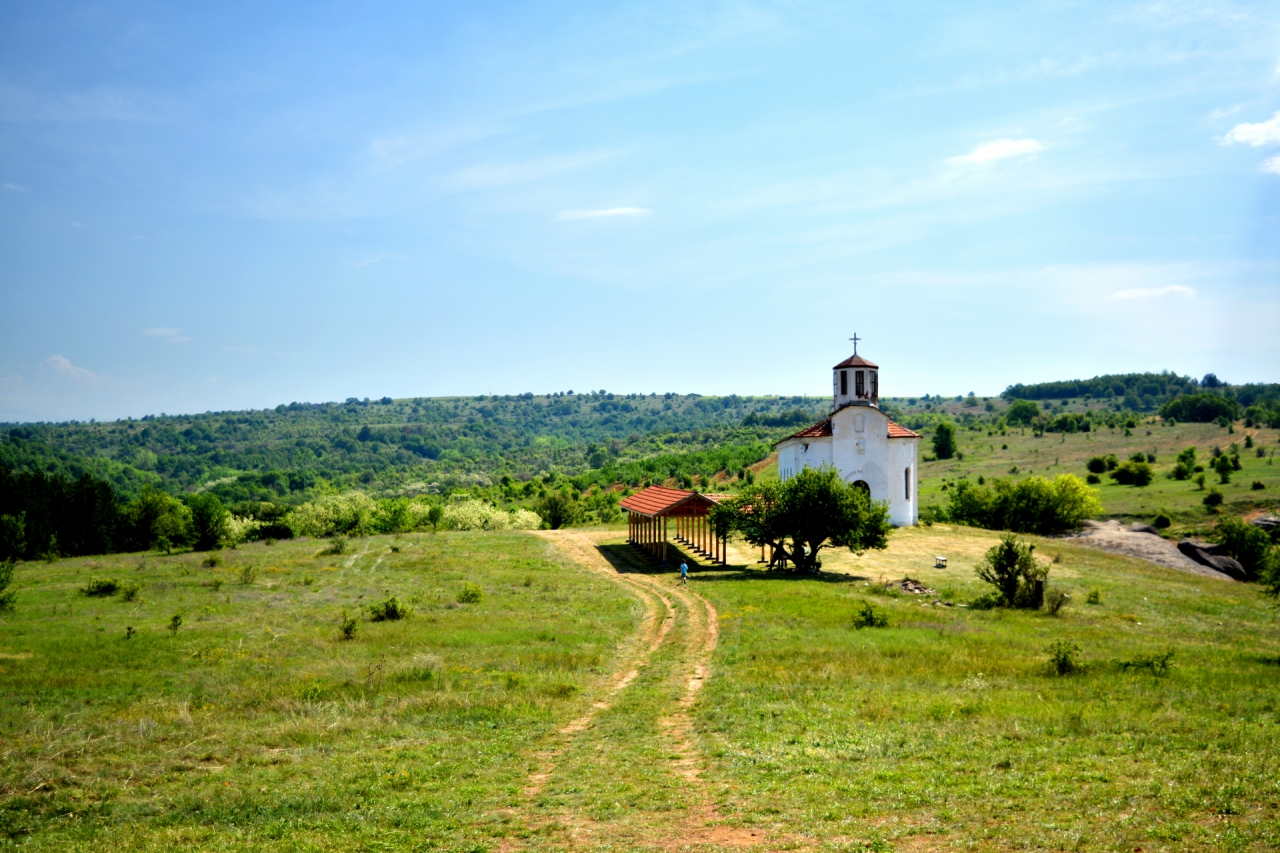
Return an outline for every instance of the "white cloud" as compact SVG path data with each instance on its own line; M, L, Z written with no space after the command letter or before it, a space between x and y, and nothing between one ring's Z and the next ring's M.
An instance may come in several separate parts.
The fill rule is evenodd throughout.
M41 368L65 375L74 379L95 384L100 380L100 376L87 369L73 365L68 359L60 355L52 355L41 363Z
M183 334L181 328L163 327L157 327L144 330L143 334L149 336L162 338L167 340L172 343L189 342L191 338Z
M556 219L560 221L605 218L639 216L646 215L652 211L647 209L635 207L618 207L609 209L587 210L568 210L557 214Z
M1108 298L1114 300L1146 299L1172 297L1178 297L1182 298L1194 296L1196 292L1193 288L1182 285L1169 285L1164 287L1154 288L1131 288L1112 293Z
M1280 144L1280 110L1270 120L1256 123L1241 123L1232 128L1224 138L1224 143L1232 143L1237 142L1247 144L1254 147L1265 145Z
M15 192L26 193L28 189L13 183L6 183L2 185L4 190Z
M1269 159L1263 162L1262 171L1270 173L1280 175L1280 154Z
M1045 149L1044 145L1035 139L1000 139L978 145L970 154L948 158L948 162L982 164L1010 157L1033 154Z

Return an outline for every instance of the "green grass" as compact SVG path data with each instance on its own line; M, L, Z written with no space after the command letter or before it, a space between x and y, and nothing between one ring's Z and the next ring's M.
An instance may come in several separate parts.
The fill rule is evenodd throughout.
M527 769L526 747L583 706L594 686L609 673L618 642L632 631L639 607L607 581L566 565L560 554L532 536L510 534L440 534L358 540L348 555L316 557L322 542L300 541L223 552L225 566L206 569L197 553L168 557L129 555L19 565L17 611L0 615L0 842L24 840L31 849L383 849L480 849L509 828L493 814L518 791ZM138 602L86 597L78 591L91 578L106 575L143 584ZM370 622L366 606L390 595L412 606L414 614L399 621ZM340 618L364 611L354 640L340 640ZM484 591L481 602L462 605L455 600L467 581ZM256 581L242 585L244 566L258 567ZM183 616L175 635L166 628L175 612Z
M1255 507L1280 507L1280 470L1273 455L1280 450L1280 430L1238 427L1234 434L1213 424L1179 424L1172 427L1140 425L1127 437L1119 430L1102 429L1089 433L1032 435L1030 430L1012 430L1006 435L987 435L987 431L958 430L958 445L964 459L923 461L933 451L927 438L921 442L920 495L922 506L945 505L949 486L961 478L1023 477L1031 474L1049 477L1068 472L1083 478L1087 475L1085 464L1091 456L1115 454L1122 462L1135 452L1156 454L1155 479L1148 487L1120 486L1104 474L1097 490L1106 516L1149 523L1160 510L1168 511L1175 523L1174 532L1203 530L1212 524L1214 516L1201 503L1210 485L1224 492L1224 507L1238 512ZM1174 466L1178 452L1187 447L1197 447L1197 463L1207 465L1215 445L1226 453L1233 442L1239 445L1243 471L1232 472L1230 484L1222 485L1212 471L1206 470L1206 491L1201 491L1193 481L1175 481L1165 476ZM1245 433L1253 434L1256 448L1244 449ZM1266 488L1257 492L1250 487L1255 480L1263 482ZM1266 458L1256 457L1257 448L1265 450ZM1018 474L1009 473L1016 466Z
M18 610L0 617L0 836L34 849L543 850L661 850L699 795L675 773L662 725L683 690L689 623L681 610L667 642L582 735L561 744L552 732L595 702L638 626L641 608L631 596L527 533L478 533L363 538L343 557L315 557L322 543L301 541L227 551L223 567L203 568L200 555L104 557L18 566ZM972 572L995 533L938 525L894 532L889 550L859 557L831 551L820 578L797 578L752 568L757 553L734 544L731 569L694 566L692 587L719 608L720 638L710 679L693 710L711 795L724 821L767 832L771 849L846 850L892 849L1274 850L1280 847L1280 622L1257 588L1184 574L1054 540L1034 540L1072 600L1060 616L958 607L984 590ZM340 617L393 595L414 609L406 620L360 624L354 641L340 640ZM138 602L86 597L78 591L93 577L142 583ZM1046 647L1059 639L1081 646L1084 673L1051 675ZM675 586L675 574L648 569L620 544L621 532L602 531L607 554L621 568L646 571ZM534 803L519 794L547 747L556 746L554 771ZM879 583L908 575L938 590L940 599L887 594ZM1117 662L1174 651L1168 675L1122 669ZM890 627L854 629L853 614L865 600L890 617ZM465 581L483 588L479 603L456 602ZM259 567L253 584L241 584L246 564ZM175 612L184 616L175 636L165 628ZM932 569L935 554L949 557L947 570Z

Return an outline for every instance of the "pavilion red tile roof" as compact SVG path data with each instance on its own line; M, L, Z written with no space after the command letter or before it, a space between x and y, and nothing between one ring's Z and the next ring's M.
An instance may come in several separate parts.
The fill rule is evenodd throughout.
M693 491L669 488L661 486L651 486L619 502L621 508L647 516L658 516L668 512L684 503L706 501L714 504L730 495L703 494Z
M862 357L855 355L835 365L833 369L838 369L852 367L862 367L878 369L877 365Z

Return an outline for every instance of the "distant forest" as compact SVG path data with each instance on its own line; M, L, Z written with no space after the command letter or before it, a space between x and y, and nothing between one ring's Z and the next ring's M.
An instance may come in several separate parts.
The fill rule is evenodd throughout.
M593 482L611 476L617 481L639 480L661 469L692 475L748 465L768 455L770 442L826 415L829 399L809 397L717 397L569 392L560 394L366 400L349 399L342 403L294 403L267 410L155 416L111 422L6 425L0 436L0 460L16 470L35 470L76 478L88 473L108 482L124 498L135 496L148 484L173 493L206 489L228 501L257 500L296 503L316 494L359 488L376 493L442 492L509 479L523 481L554 471Z
M1105 375L1092 378L1049 382L1026 385L1020 383L1008 386L1000 395L1007 400L1026 400L1113 399L1124 408L1137 412L1153 412L1178 396L1206 393L1218 394L1238 402L1241 408L1262 404L1273 409L1280 400L1280 383L1232 385L1219 379L1211 373L1199 380L1165 371L1160 373L1140 373Z

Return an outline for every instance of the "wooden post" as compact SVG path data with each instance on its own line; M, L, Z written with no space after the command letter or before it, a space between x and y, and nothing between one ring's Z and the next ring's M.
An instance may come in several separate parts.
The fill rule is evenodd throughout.
M662 522L663 529L662 536L662 561L664 565L666 564L668 559L667 548L667 539L668 535L667 524L668 524L667 519L664 515Z

